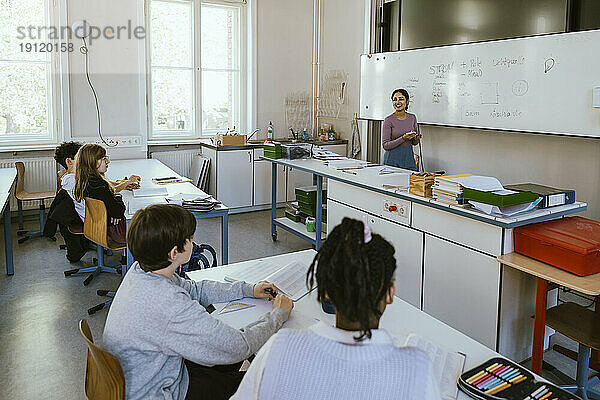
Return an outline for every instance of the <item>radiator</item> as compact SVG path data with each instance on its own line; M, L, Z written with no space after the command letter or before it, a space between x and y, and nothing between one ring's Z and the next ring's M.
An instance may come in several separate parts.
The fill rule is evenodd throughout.
M172 151L154 152L150 154L151 158L159 160L177 173L188 178L190 175L190 170L194 156L201 154L200 150L196 149L194 150L182 150Z
M0 168L15 168L15 161L23 161L25 168L25 177L24 186L26 191L31 192L55 191L57 187L57 165L55 160L51 157L40 157L38 158L30 158L0 159ZM39 201L25 201L23 204L23 209L39 209ZM10 202L11 211L17 211L17 201L13 193ZM48 199L45 203L48 208L53 199Z

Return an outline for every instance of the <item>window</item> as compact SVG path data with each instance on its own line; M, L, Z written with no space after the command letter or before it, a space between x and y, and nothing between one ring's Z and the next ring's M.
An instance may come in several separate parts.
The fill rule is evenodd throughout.
M57 18L57 10L52 1L28 0L0 0L0 147L42 145L56 144L59 138L58 130L61 112L61 102L62 94L60 74L57 73L62 51L68 51L68 45L52 34L52 24Z
M149 77L148 81L150 138L155 140L170 139L189 139L212 135L220 131L235 127L239 129L243 117L241 113L244 94L242 88L242 42L240 36L242 16L245 12L241 0L238 5L231 2L206 2L199 0L151 0L149 11Z

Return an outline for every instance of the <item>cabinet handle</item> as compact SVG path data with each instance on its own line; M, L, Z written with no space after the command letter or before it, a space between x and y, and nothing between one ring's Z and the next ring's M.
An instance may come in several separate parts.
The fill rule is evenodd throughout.
M249 161L251 164L252 160L252 153L250 152L248 152L249 157Z

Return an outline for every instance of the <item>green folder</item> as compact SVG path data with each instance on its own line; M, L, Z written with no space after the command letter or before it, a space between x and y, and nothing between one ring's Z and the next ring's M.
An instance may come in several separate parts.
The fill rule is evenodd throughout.
M512 193L513 194L500 194L490 191L489 192L472 189L464 187L463 190L463 198L475 201L482 203L494 205L502 208L517 205L529 203L535 201L539 197L538 195L528 191Z

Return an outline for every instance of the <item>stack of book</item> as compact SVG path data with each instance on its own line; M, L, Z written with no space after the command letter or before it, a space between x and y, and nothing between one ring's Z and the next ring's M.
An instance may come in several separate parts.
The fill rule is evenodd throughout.
M466 201L463 197L463 187L459 182L460 178L471 176L470 174L463 174L459 175L436 176L432 188L432 197L437 201L448 204L459 205L465 205Z
M184 208L192 212L208 212L213 210L216 206L220 204L220 202L216 200L211 197L204 199L192 200L188 201L184 200L181 204Z

